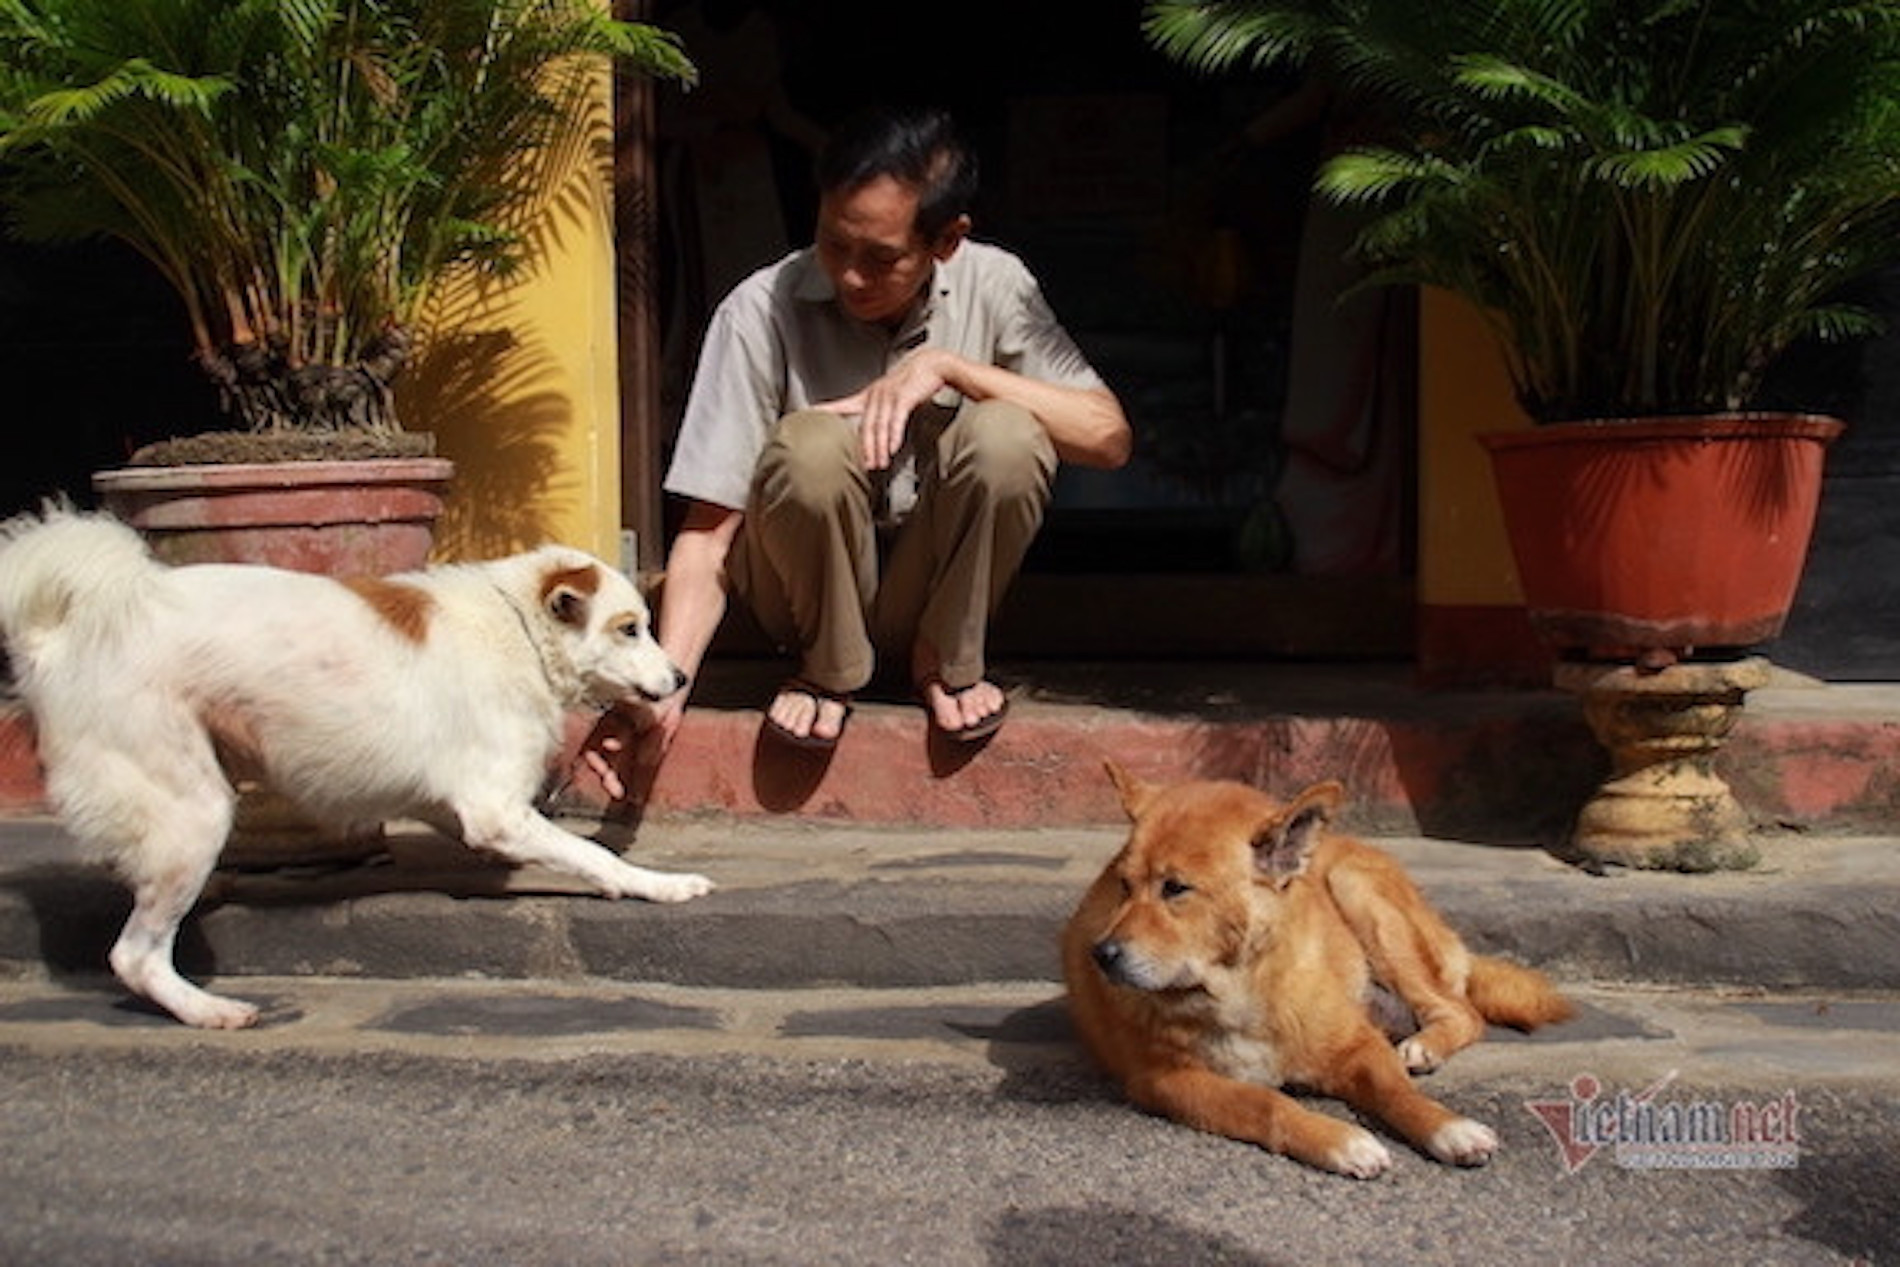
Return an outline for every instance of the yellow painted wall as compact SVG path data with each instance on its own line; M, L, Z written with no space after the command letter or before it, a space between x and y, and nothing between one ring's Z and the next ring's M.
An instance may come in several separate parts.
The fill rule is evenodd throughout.
M558 163L566 178L557 182L536 228L533 259L512 279L465 285L438 298L427 323L431 332L416 365L404 378L399 404L407 427L435 433L438 452L456 462L456 477L437 536L436 556L450 560L491 557L558 540L618 563L621 510L614 248L611 203L611 115L608 73L601 71L585 143Z
M1514 397L1507 369L1495 339L1477 311L1447 292L1427 289L1421 296L1419 436L1420 452L1420 603L1430 606L1455 607L1520 604L1522 599L1492 480L1488 456L1476 438L1480 432L1530 426Z

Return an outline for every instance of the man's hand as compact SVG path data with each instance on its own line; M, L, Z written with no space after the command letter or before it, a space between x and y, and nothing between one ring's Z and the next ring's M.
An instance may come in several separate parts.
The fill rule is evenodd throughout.
M612 802L628 800L629 789L624 775L640 774L635 783L645 782L647 773L654 771L678 732L685 706L686 691L679 691L656 703L626 700L605 711L582 745L581 760L596 777Z
M824 411L860 417L860 442L865 469L874 471L888 468L903 445L911 413L946 386L944 351L926 347L910 353L883 375L852 396L814 406Z

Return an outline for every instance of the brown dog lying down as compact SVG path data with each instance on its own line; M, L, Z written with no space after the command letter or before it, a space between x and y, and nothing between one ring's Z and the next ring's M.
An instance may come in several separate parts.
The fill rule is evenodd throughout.
M1339 783L1319 783L1285 805L1236 782L1194 782L1168 787L1145 785L1111 764L1109 769L1134 824L1129 839L1082 899L1064 934L1063 957L1071 1011L1086 1046L1137 1105L1195 1127L1247 1141L1339 1174L1372 1178L1392 1164L1387 1147L1368 1131L1305 1107L1277 1088L1294 1085L1343 1100L1443 1163L1482 1165L1499 1146L1491 1128L1454 1113L1416 1089L1409 1072L1428 1071L1480 1037L1487 1021L1525 1030L1569 1017L1570 1006L1537 971L1470 953L1390 856L1327 828L1344 794ZM1409 1008L1419 1028L1396 1047L1376 1021L1374 1002L1386 990Z

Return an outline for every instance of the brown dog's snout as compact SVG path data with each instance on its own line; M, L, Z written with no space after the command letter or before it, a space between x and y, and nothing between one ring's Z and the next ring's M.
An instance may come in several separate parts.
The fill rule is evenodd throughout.
M1106 938L1094 944L1091 952L1092 958L1100 970L1111 980L1119 981L1123 979L1127 957L1127 952L1124 944L1117 939Z
M1138 942L1112 935L1103 937L1090 947L1090 956L1103 977L1111 984L1140 991L1152 991L1183 987L1190 979L1183 966L1155 956L1152 951Z

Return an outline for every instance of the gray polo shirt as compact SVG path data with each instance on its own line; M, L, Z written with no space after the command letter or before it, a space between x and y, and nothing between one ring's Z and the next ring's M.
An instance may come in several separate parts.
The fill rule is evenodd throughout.
M834 288L808 247L756 272L734 288L712 315L665 484L667 492L733 509L744 509L756 464L769 431L780 417L805 407L852 395L919 346L943 347L973 361L993 364L1038 380L1071 387L1101 388L1105 385L1051 311L1034 276L1018 257L996 246L965 240L948 260L937 264L923 301L897 332L855 320L836 303ZM947 387L936 403L953 409L960 401Z

